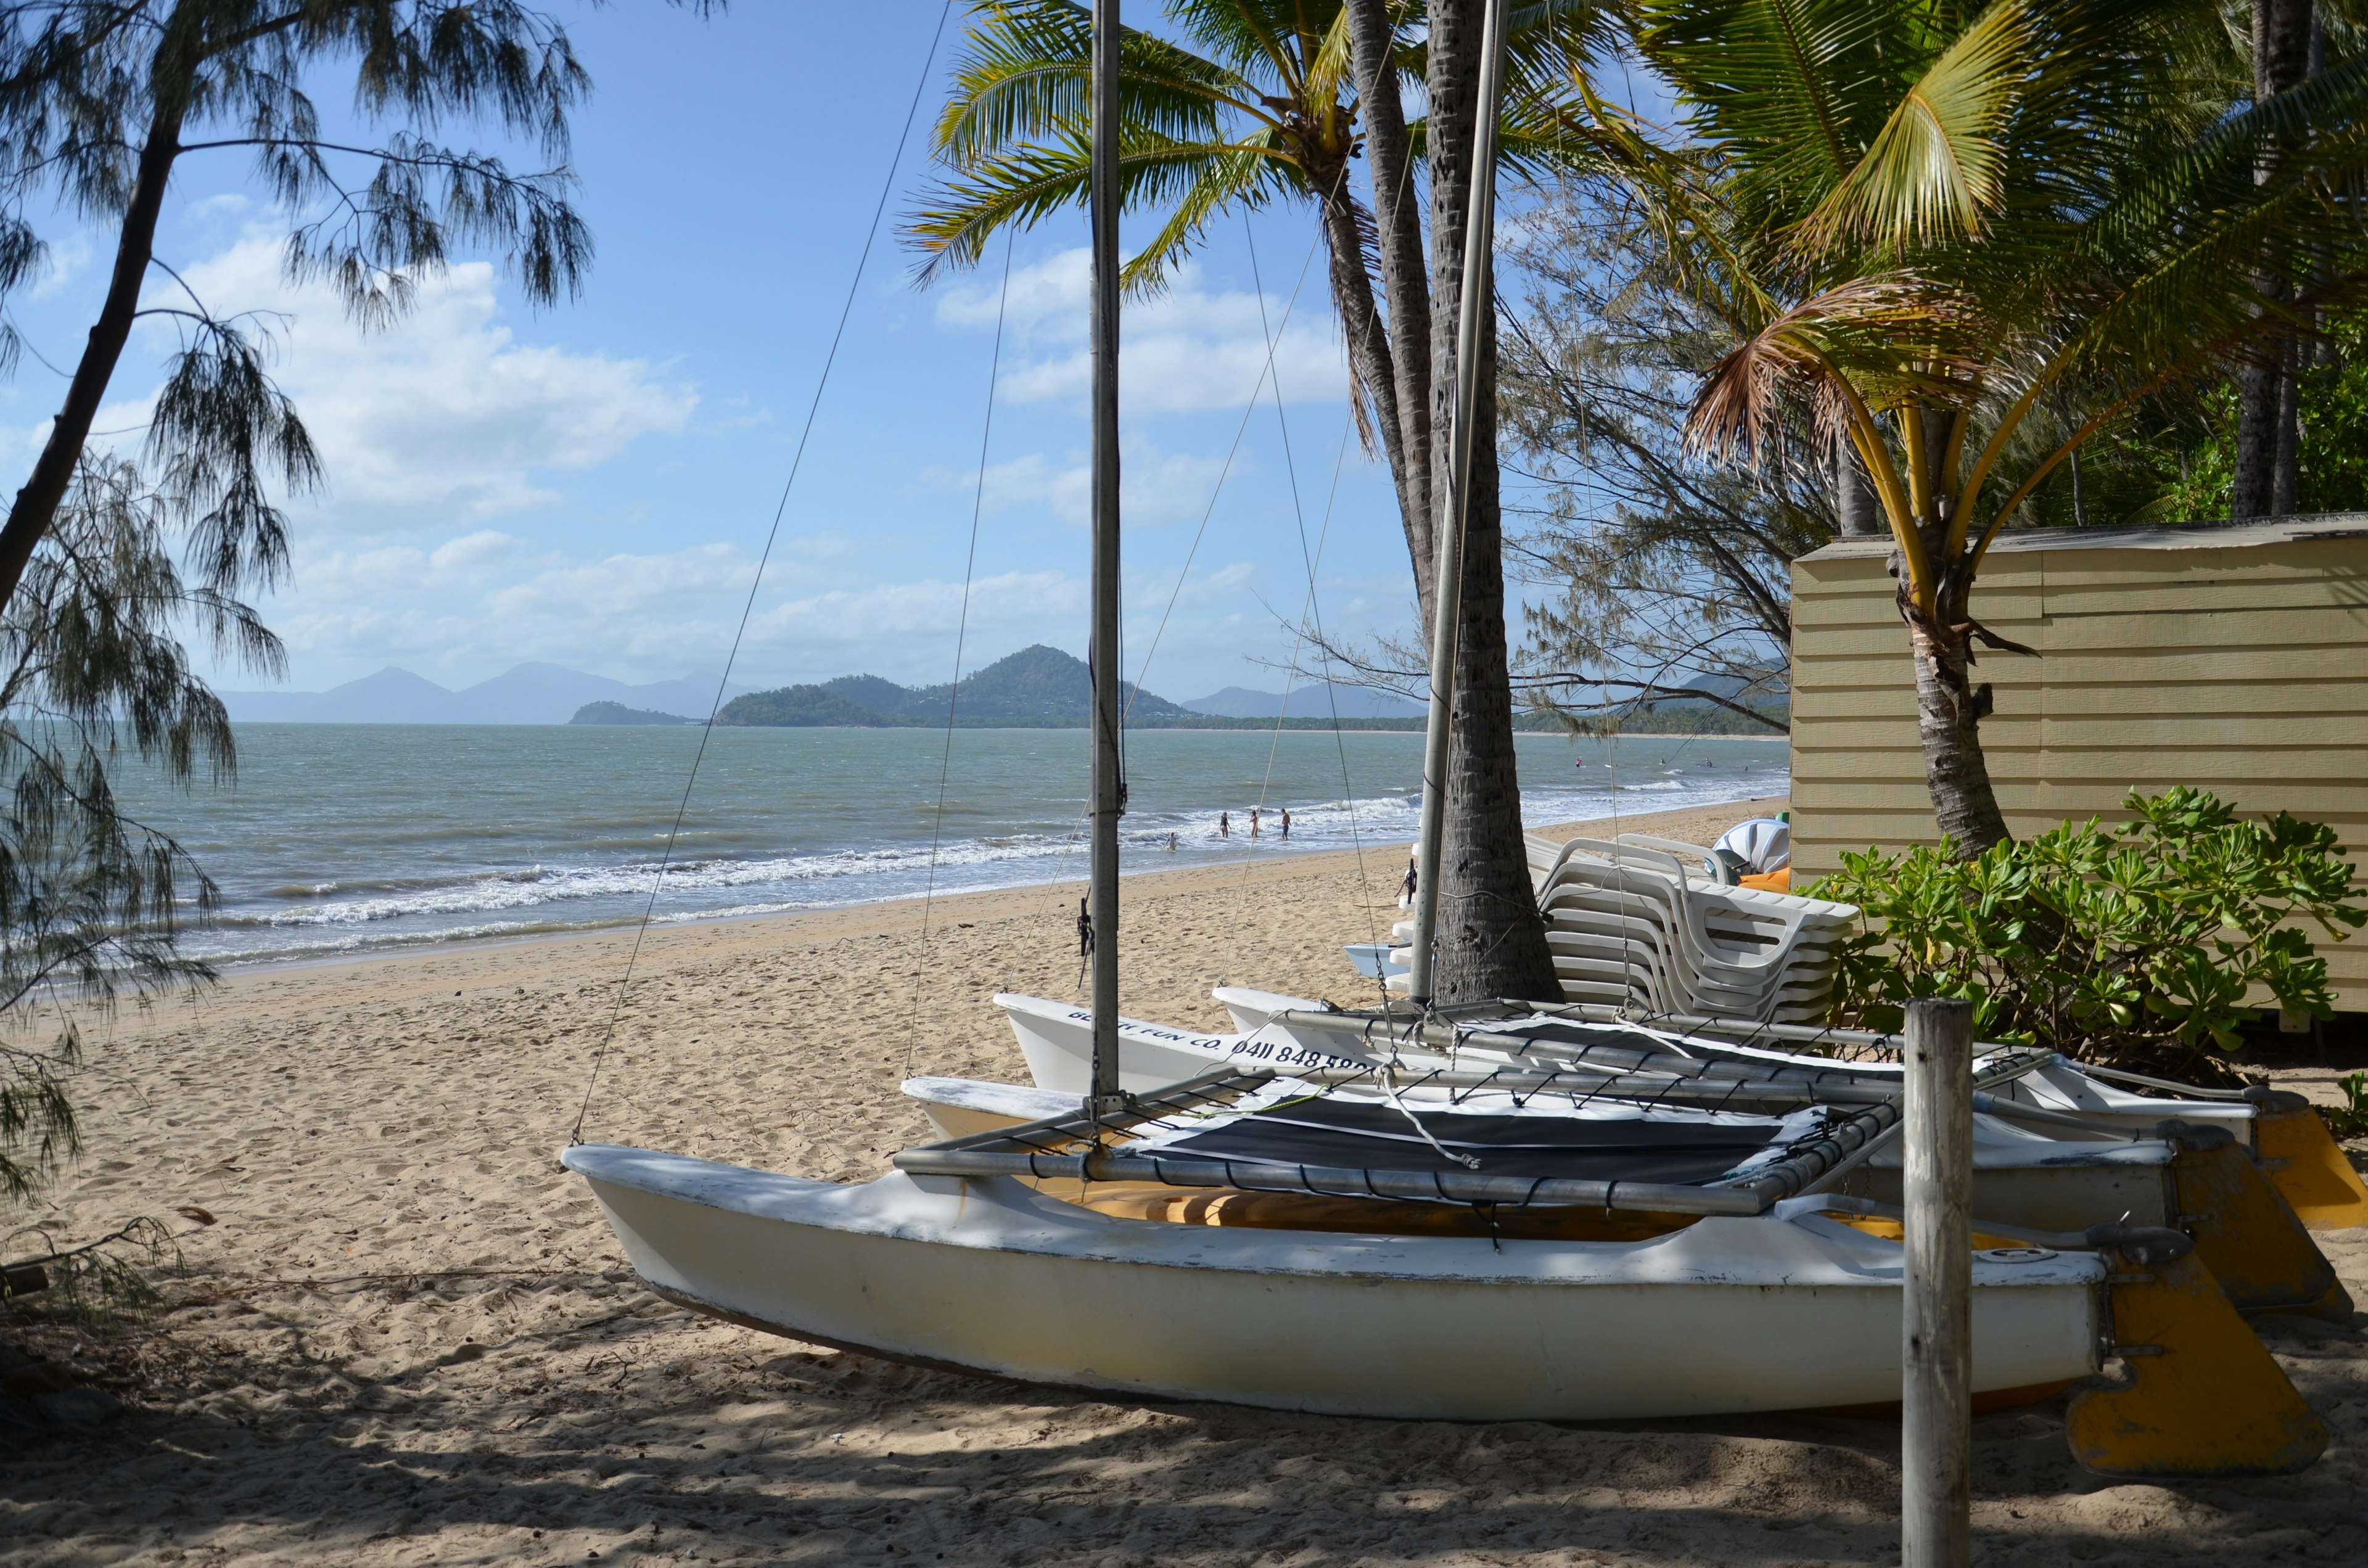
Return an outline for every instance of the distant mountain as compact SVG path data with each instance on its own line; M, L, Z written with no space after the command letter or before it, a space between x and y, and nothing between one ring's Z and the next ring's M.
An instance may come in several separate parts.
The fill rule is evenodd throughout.
M528 663L457 693L394 665L323 692L227 691L221 693L233 721L258 722L563 724L587 704L604 702L667 713L707 712L717 693L712 682L692 678L633 685L545 663Z
M882 727L905 722L871 707L852 701L827 687L806 684L742 696L727 705L716 717L718 725L769 727Z
M1327 719L1337 712L1340 718L1419 718L1427 712L1422 705L1388 693L1336 683L1327 689L1324 682L1294 685L1288 694L1288 714L1296 717ZM1283 693L1257 690L1235 686L1180 704L1186 710L1203 714L1240 718L1274 718L1285 711Z
M632 708L611 701L602 700L583 705L568 722L572 725L641 726L678 726L697 724L699 721L676 714Z
M1051 646L1035 644L985 667L962 680L958 697L951 683L912 689L873 676L844 676L821 685L801 685L734 699L718 716L718 724L770 726L812 725L862 727L935 726L946 723L950 701L958 722L969 725L1081 725L1088 721L1091 698L1090 672L1084 661ZM1130 687L1123 695L1132 722L1168 723L1192 719L1190 710Z

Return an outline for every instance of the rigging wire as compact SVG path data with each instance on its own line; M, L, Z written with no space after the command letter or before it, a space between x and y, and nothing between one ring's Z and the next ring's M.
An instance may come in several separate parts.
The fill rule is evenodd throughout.
M917 1035L918 1005L925 970L929 915L939 858L966 640L967 618L972 593L996 393L1016 230L1008 230L986 398L957 635L952 682L949 689L949 707L920 928L905 1072L909 1077Z
M1266 803L1307 624L1312 619L1316 628L1319 651L1324 646L1317 596L1317 566L1325 549L1355 414L1353 403L1344 410L1344 422L1317 541L1310 552L1277 362L1279 334L1269 333L1261 276L1249 213L1244 210L1246 242L1267 348L1269 376L1292 500L1296 530L1308 583L1300 624L1294 631L1294 645L1259 796L1260 808ZM1338 692L1329 675L1328 653L1319 652L1341 770L1350 835L1357 861L1360 898L1364 903L1370 941L1377 933L1362 855L1355 792L1350 778L1338 709ZM1244 863L1244 888L1258 847L1254 839Z
M578 1114L570 1130L570 1143L578 1144L589 1105L620 1017L629 987L667 871L671 866L689 801L841 345L920 106L953 4L948 0L938 18L817 381L718 685L700 739L619 986L610 1016L596 1051Z
M1127 699L1126 710L1130 714L1135 698L1139 698L1147 674L1201 543L1251 419L1265 391L1271 367L1271 358L1261 367L1193 540L1134 683L1134 696ZM1276 330L1276 340L1286 328L1315 255L1325 241L1320 231L1315 241L1312 243Z
M1251 392L1187 555L1133 686L1121 679L1120 689L1123 703L1121 718L1121 737L1133 705L1141 696L1152 664L1229 476L1249 423L1266 389L1272 360L1270 353ZM1311 244L1276 331L1276 341L1290 320L1317 249L1324 244L1321 233ZM1056 863L1055 882L1049 887L1038 918L1049 918L1056 903L1065 901L1057 885L1058 867ZM1064 861L1070 846L1064 846L1062 858ZM1069 845L1074 846L1076 833L1074 829ZM1259 301L1263 320L1263 294Z

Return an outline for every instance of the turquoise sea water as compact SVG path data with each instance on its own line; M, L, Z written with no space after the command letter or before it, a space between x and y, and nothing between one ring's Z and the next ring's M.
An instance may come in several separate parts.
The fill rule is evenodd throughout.
M241 724L236 787L175 796L125 783L142 814L176 835L223 890L223 917L191 939L189 949L223 962L320 956L409 944L593 927L638 920L650 893L700 737L697 730L568 727ZM921 893L1024 884L1081 875L1086 731L958 731L938 812L944 733L912 730L732 729L713 733L655 906L664 921L791 911ZM1422 737L1417 733L1145 731L1129 735L1130 812L1122 830L1128 870L1363 845L1396 851L1414 835ZM1781 744L1721 738L1638 737L1608 744L1527 734L1519 741L1526 821L1542 824L1782 793L1788 756ZM1265 830L1252 846L1247 814L1263 804ZM1287 806L1293 821L1286 845L1273 813ZM1217 836L1221 811L1233 817L1232 837Z

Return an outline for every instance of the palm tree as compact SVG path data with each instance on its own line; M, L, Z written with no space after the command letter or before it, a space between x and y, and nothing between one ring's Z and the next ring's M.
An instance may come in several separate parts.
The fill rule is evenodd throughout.
M1975 645L2030 653L1981 626L1970 600L1986 553L2037 487L2086 442L2147 400L2276 352L2279 337L2306 331L2318 305L2368 282L2358 182L2368 170L2368 71L2353 62L2255 104L2229 100L2226 30L2206 0L2001 0L1986 7L1908 0L1641 0L1640 48L1672 83L1713 176L1694 232L1700 275L1729 312L1740 342L1704 379L1691 420L1702 447L1748 460L1769 438L1781 410L1806 408L1869 471L1901 562L1899 603L1913 651L1927 778L1940 826L1969 855L2008 837L1978 738L1991 687L1972 681Z
M1338 0L1165 0L1163 8L1183 43L1129 28L1121 46L1122 197L1128 210L1161 213L1159 232L1123 265L1123 285L1138 295L1161 290L1217 221L1238 211L1299 202L1313 210L1327 251L1331 296L1349 345L1353 404L1368 450L1379 440L1395 484L1426 626L1429 618L1432 513L1427 472L1431 409L1401 406L1395 360L1411 358L1422 369L1427 312L1400 311L1404 331L1395 333L1378 299L1383 247L1412 239L1410 273L1421 273L1421 254L1417 200L1407 178L1378 194L1382 222L1349 177L1372 125L1360 126L1361 103L1349 41L1350 6ZM995 231L1086 205L1090 13L1074 0L980 0L952 92L935 128L934 149L947 176L908 224L907 234L928 256L922 278L974 263ZM1607 167L1637 143L1607 131L1588 109L1582 62L1608 35L1600 6L1534 0L1515 7L1502 160L1518 172ZM1371 0L1385 27L1394 88L1423 82L1428 54L1397 3ZM1418 161L1426 125L1418 119L1399 131Z
M1164 0L1172 40L1132 29L1121 43L1121 194L1128 209L1160 215L1156 233L1125 266L1124 282L1136 293L1157 290L1221 217L1291 201L1311 210L1328 251L1331 294L1348 342L1354 407L1369 448L1378 441L1392 472L1426 636L1434 608L1435 506L1448 462L1442 411L1453 386L1454 332L1483 10L1477 0L1432 0L1419 24L1401 0ZM1482 413L1465 540L1443 901L1459 917L1442 928L1436 971L1440 998L1559 994L1528 879L1514 774L1494 438L1493 325L1484 353ZM995 230L1084 205L1088 168L1088 13L1067 0L981 0L934 142L946 176L907 233L931 256L923 275L974 261ZM1606 170L1649 151L1633 131L1595 102L1583 63L1608 37L1608 10L1575 0L1527 0L1511 7L1501 162L1517 171ZM1430 114L1407 121L1400 94L1417 84ZM1370 205L1349 177L1359 156L1369 164ZM1420 204L1428 198L1431 234L1448 238L1427 252ZM1427 165L1427 193L1414 184L1416 163Z

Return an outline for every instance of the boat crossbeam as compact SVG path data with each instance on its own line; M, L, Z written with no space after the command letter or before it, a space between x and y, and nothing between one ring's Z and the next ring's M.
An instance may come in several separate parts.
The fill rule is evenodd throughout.
M1800 1194L1896 1129L1902 1114L1896 1096L1840 1114L1787 1154L1754 1173L1699 1186L1634 1181L1488 1176L1474 1172L1331 1166L1156 1152L1129 1153L1102 1140L1123 1130L1078 1113L903 1151L894 1156L894 1166L909 1175L1098 1182L1140 1181L1190 1187L1219 1187L1333 1198L1520 1207L1566 1207L1700 1215L1757 1216ZM1203 1105L1272 1080L1274 1073L1224 1070L1135 1102L1149 1120L1163 1103Z

